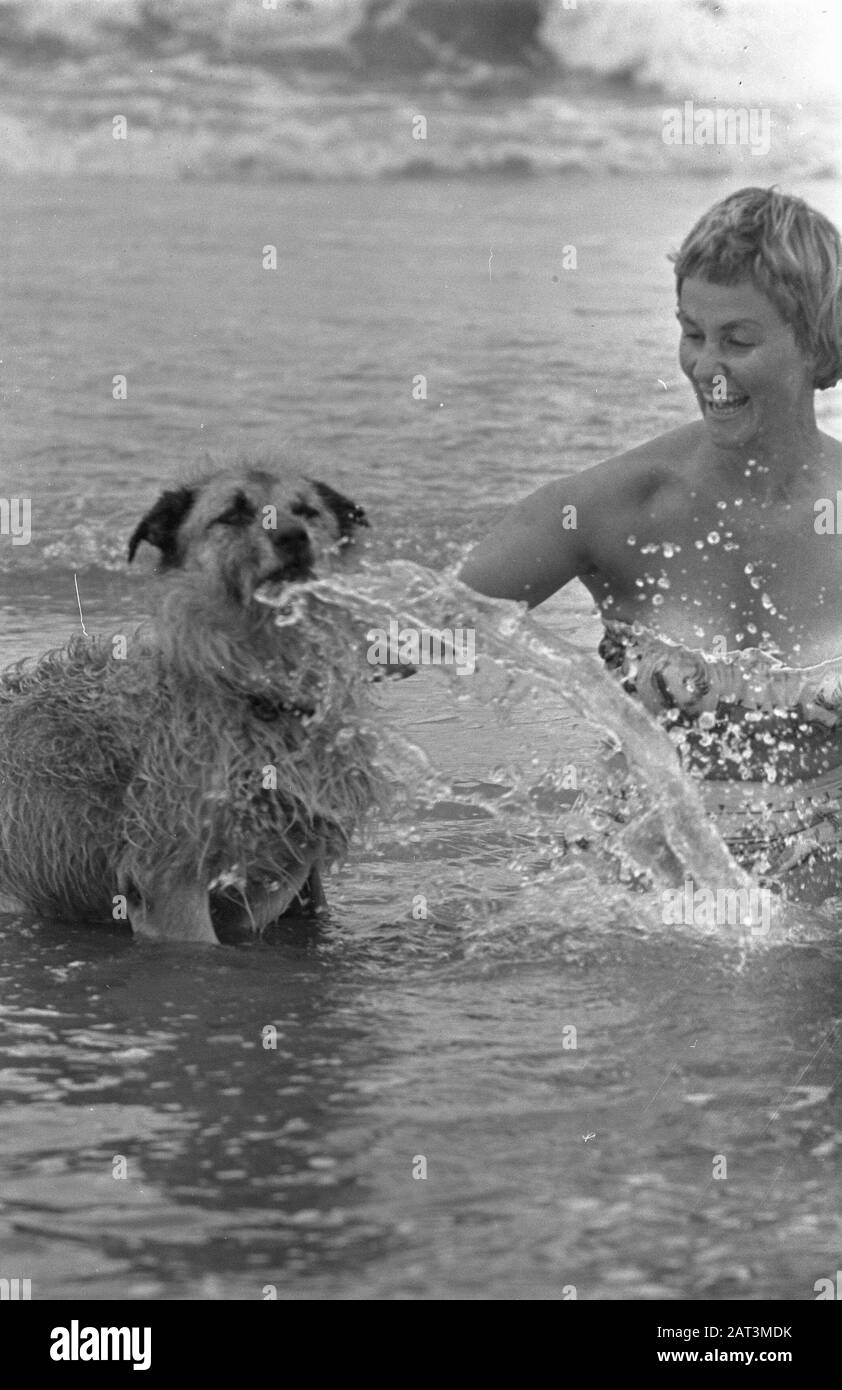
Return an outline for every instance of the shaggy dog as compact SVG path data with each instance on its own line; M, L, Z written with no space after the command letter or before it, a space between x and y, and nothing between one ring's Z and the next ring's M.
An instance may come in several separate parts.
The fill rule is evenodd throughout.
M361 508L321 482L295 484L260 466L212 474L189 486L165 492L138 525L129 543L130 561L143 542L159 549L163 592L156 619L127 639L74 637L64 649L10 668L0 679L0 887L35 914L72 921L127 919L140 935L173 940L228 941L262 930L284 913L317 910L324 904L319 873L344 853L350 837L379 795L359 636L342 605L319 597L313 571L342 565L357 526L368 524Z

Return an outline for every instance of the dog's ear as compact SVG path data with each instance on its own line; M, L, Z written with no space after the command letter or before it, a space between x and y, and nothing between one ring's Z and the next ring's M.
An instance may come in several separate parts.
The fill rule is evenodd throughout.
M369 523L364 509L353 501L323 482L311 479L311 484L324 506L328 508L335 517L339 531L339 544L347 544L352 541L355 528L359 526L369 527Z
M177 550L176 539L178 530L194 503L197 494L192 488L183 487L176 490L166 490L141 520L130 538L128 549L128 561L132 561L141 542L145 541L159 549L165 566L175 564Z

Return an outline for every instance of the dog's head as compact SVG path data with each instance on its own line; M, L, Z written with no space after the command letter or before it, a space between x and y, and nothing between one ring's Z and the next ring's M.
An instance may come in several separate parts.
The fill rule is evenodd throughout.
M362 508L323 482L307 480L295 483L261 467L218 472L197 483L164 492L139 523L130 539L127 556L131 562L142 541L157 547L161 555L160 568L202 571L212 587L221 586L227 597L242 605L249 602L260 585L311 579L327 556L337 556L352 544L356 527L369 525Z

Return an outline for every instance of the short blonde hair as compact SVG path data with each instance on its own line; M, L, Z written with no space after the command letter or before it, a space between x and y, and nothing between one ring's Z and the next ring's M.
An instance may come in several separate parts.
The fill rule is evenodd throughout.
M685 277L699 277L715 284L731 285L748 279L769 299L792 329L800 348L815 361L813 386L820 390L833 386L842 376L842 239L829 219L799 198L771 189L748 187L731 194L708 210L685 238L678 252L668 258L674 262L678 295Z

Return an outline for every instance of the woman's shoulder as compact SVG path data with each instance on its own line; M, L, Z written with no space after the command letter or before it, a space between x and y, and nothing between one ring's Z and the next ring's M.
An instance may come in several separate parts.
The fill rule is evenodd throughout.
M834 464L842 463L842 441L823 430L819 430L819 436L821 440L822 454L829 461Z
M664 486L674 485L679 482L703 436L701 422L690 422L614 455L582 471L576 478L582 499L598 500L609 495L615 503L623 497L636 506Z

